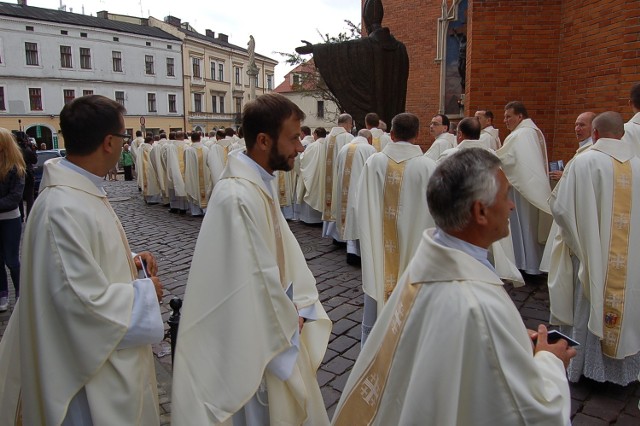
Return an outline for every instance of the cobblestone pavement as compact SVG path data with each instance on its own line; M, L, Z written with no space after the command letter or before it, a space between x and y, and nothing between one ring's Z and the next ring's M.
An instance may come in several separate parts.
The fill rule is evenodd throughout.
M360 351L360 323L362 316L363 299L360 269L346 264L346 253L344 248L333 245L331 241L320 238L321 228L294 222L289 224L299 241L309 266L316 278L321 300L334 325L328 350L318 373L318 377L325 403L331 417L353 364ZM183 296L192 255L202 219L183 215L170 214L165 206L145 206L134 182L107 182L109 197L125 228L132 250L137 251L150 250L157 256L160 270L159 274L165 289L164 303L162 307L165 322L170 315L168 303L173 296ZM640 389L638 382L626 387L596 383L585 379L571 386L572 400L572 417L574 425L640 425L640 411L637 406ZM517 289L507 286L508 291L529 328L535 328L539 322L546 323L549 317L547 282L530 280L527 286ZM170 424L171 360L168 340L154 347L160 399L161 425ZM0 314L0 333L4 333L11 311Z

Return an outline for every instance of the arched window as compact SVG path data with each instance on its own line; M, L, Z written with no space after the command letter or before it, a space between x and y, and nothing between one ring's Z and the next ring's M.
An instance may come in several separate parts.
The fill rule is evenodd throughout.
M438 34L436 60L441 65L440 92L440 111L453 118L463 116L463 107L465 88L467 29L467 14L468 0L453 0L452 6L448 6L447 0L442 0L442 15L438 21Z

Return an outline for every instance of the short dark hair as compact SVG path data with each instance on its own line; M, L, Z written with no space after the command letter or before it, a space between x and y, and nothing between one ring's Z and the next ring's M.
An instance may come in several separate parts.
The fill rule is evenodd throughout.
M138 130L135 135L137 136L135 137L142 137L142 131Z
M323 127L317 127L314 131L313 133L317 135L320 138L324 138L327 136L327 132L325 128Z
M229 127L228 127L224 129L225 136L230 137L234 136L236 132L235 131L233 128Z
M450 121L447 115L441 114L437 114L433 117L441 117L442 121L442 124L447 127L447 131L451 130L450 129Z
M636 83L632 88L630 92L630 99L632 104L636 109L640 109L640 83Z
M60 114L60 128L64 138L67 154L82 156L89 155L97 150L107 135L122 132L123 116L126 110L120 103L100 95L89 95L77 98L64 106Z
M400 113L392 119L392 123L391 131L398 140L405 141L409 141L417 137L419 130L419 120L417 116L411 113Z
M525 118L529 118L527 110L523 103L519 101L511 101L504 108L506 112L506 110L513 109L514 113L516 114L520 114Z
M485 117L491 119L493 122L494 118L494 114L489 110L484 110L484 113Z
M365 117L365 123L370 126L378 128L380 119L378 115L379 114L374 113L367 113Z
M259 133L265 133L275 142L278 138L283 122L292 116L301 121L305 119L305 114L297 105L287 98L279 94L273 93L265 94L246 104L242 117L242 126L244 130L247 150L251 150L255 144Z
M225 137L225 133L224 130L220 129L216 131L216 137L223 138Z
M457 130L463 134L466 139L473 140L477 140L480 138L481 128L479 120L475 117L467 117L458 122Z
M307 126L301 126L301 133L307 136L311 135L311 129Z
M193 132L190 137L192 142L199 142L201 141L201 137L200 132Z
M170 131L169 136L169 140L176 140L176 132L174 131Z
M144 142L148 144L152 144L153 140L154 141L153 137L148 134L147 135L144 140Z

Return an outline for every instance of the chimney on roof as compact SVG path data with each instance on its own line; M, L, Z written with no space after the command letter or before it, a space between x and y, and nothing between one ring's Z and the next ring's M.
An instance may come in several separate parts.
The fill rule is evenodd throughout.
M222 42L226 43L230 42L228 40L228 36L227 34L219 33L217 39Z
M109 19L109 16L108 11L104 10L105 11L98 11L96 15L99 18L105 19Z
M209 29L206 29L206 36L211 38L215 38L215 32Z
M17 4L23 6L27 6L27 0L18 0Z
M181 19L170 15L165 17L164 21L169 24L176 27L180 27L181 25Z

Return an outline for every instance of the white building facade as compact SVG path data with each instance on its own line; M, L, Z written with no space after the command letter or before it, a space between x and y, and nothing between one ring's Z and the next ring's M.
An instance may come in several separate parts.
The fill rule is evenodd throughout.
M61 147L64 143L58 133L59 113L65 104L77 97L89 94L100 94L122 103L126 109L125 125L128 131L144 130L157 132L160 128L168 130L182 130L184 126L182 43L180 39L157 28L64 12L12 4L0 3L0 126L12 130L23 130L49 148Z

